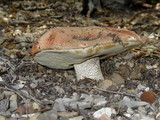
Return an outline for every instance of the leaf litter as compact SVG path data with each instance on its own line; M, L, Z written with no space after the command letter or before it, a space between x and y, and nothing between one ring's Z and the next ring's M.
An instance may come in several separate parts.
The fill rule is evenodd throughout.
M31 48L34 41L47 30L53 27L62 26L87 26L88 24L87 17L81 15L82 4L79 0L55 1L52 2L36 1L4 1L0 2L0 65L0 119L8 120L12 120L16 119L21 120L42 120L44 119L49 120L53 119L66 120L80 120L84 119L88 120L99 119L129 119L133 120L140 119L158 119L160 115L159 107L160 81L160 46L159 13L157 8L147 9L145 8L137 10L129 9L123 15L121 12L105 9L102 11L97 11L89 18L90 25L106 27L119 27L132 30L143 36L147 39L146 45L141 48L136 48L128 52L101 61L101 66L103 69L103 73L106 79L103 83L94 81L89 79L85 79L77 83L72 69L68 70L55 70L44 67L36 63L31 55ZM148 91L152 91L156 95L156 99L152 104L142 102L139 96ZM105 114L99 114L98 111L103 111ZM114 75L117 76L113 84ZM123 79L123 83L119 81ZM103 87L105 83L107 87Z

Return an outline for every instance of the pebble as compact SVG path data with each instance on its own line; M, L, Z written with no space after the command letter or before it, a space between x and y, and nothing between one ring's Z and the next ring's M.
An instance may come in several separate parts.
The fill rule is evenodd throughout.
M10 106L9 111L14 111L18 108L17 101L17 94L12 94L14 95L11 95L9 102L10 100Z
M144 106L140 106L139 108L138 106L138 111L141 113L146 114L147 113L146 108L148 107Z
M160 120L160 111L156 116L156 120Z
M141 107L142 106L149 105L149 103L141 101L135 101L131 100L127 97L124 97L123 100L122 99L119 103L119 105L126 106L132 108Z
M58 98L57 100L56 98L53 108L54 109L57 111L61 111L60 112L66 111L64 104L64 102L62 98Z
M106 105L107 101L106 102L106 97L97 95L92 96L92 95L83 94L82 93L81 98L84 98L83 102L84 101L88 103L89 102L91 104L93 104L93 107L102 107Z
M87 94L82 93L80 97L80 99L86 99L86 97L90 96Z
M0 116L0 120L6 120L6 118L2 116Z
M124 77L128 78L130 74L130 66L128 65L120 65L119 70L120 75L124 76Z
M59 86L56 86L54 87L59 94L64 94L65 93L64 89Z
M67 120L83 120L85 118L83 116L80 116L76 117L70 118Z
M84 100L84 101L89 102L93 102L94 98L93 96L89 95L87 95Z
M110 80L104 80L100 82L98 86L100 88L105 90L109 88L109 87L113 85L113 82Z
M73 101L74 100L78 100L79 97L77 93L75 91L72 96Z
M40 114L38 117L39 118L35 120L57 120L58 116L56 110L51 110Z
M95 104L94 107L101 107L99 106L104 107L107 103L107 101L105 99L104 101L100 101Z
M33 42L35 38L34 37L32 34L27 34L23 36L16 36L15 39L17 42Z
M140 84L139 84L136 89L140 91L140 90L144 90L146 87Z
M131 94L135 94L136 92L136 91L132 89L128 89L127 88L126 93Z
M96 107L100 106L99 107L101 106L102 107L106 105L107 101L105 97L101 96L98 97L93 99L95 100L93 101L94 105L92 106Z
M30 120L37 120L38 117L40 114L41 113L37 113L35 114L28 119ZM42 120L40 119L38 119L38 120Z
M139 69L135 69L137 70L134 70L131 72L130 79L135 80L137 80L141 78L141 74Z
M113 83L113 85L117 85L124 84L125 81L123 77L122 77L118 74L117 73L113 73L110 77Z
M147 37L151 39L155 38L155 37L154 33L152 33Z
M107 107L106 108L102 108L95 112L94 112L93 116L95 117L93 118L99 119L102 115L106 114L107 116L111 117L112 114L116 114L116 113L115 109Z
M79 106L79 109L86 109L91 108L91 102L73 102L69 104L70 107L74 109L78 108L76 107Z
M73 109L77 109L77 104L80 110L81 109L91 108L91 102L81 101L80 102L73 99L67 98L58 98L57 100L56 98L53 108L54 109L58 111L62 112L66 111L66 107L71 107Z
M37 87L38 85L38 83L33 81L30 85L31 88L33 89Z
M63 117L68 117L66 118L70 117L73 117L78 115L78 113L76 112L58 112L58 116Z
M111 119L108 115L104 114L97 120L111 120Z
M1 76L0 78L0 82L3 82L3 80Z
M7 39L6 35L2 32L0 32L0 45Z
M146 115L140 114L136 114L132 116L131 120L155 120L155 119L150 117Z
M127 109L127 113L132 114L135 112L129 107Z

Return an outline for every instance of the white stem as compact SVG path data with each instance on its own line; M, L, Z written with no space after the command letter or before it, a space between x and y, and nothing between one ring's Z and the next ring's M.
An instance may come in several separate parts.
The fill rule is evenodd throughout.
M97 58L93 58L86 61L80 64L75 64L74 67L76 74L77 79L78 81L85 78L88 78L99 81L100 80L104 80L104 78L101 71L100 64L98 56Z

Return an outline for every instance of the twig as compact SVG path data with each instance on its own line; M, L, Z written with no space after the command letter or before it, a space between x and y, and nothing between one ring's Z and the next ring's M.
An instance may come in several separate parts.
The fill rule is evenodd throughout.
M9 68L11 68L11 70L14 70L15 68L15 66L11 64L12 63L8 60L1 57L0 56L0 60L4 62L5 68L8 64Z
M87 26L90 26L91 25L90 16L91 12L90 9L87 13Z
M128 96L133 97L137 97L137 96L133 94L129 94L124 92L118 92L106 90L99 88L93 87L94 89L105 92L112 94L116 94Z
M0 82L0 84L1 84L7 87L7 88L0 87L2 89L6 89L10 90L14 92L24 99L25 96L25 98L32 99L34 101L39 103L40 104L44 104L39 100L30 95L28 95L21 91L3 82Z

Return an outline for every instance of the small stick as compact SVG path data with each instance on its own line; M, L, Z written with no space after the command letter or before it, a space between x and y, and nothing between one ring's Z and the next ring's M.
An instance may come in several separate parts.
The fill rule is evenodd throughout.
M0 82L0 84L1 84L7 87L7 88L0 87L0 89L7 89L12 91L19 95L21 97L22 97L23 100L25 98L23 97L31 99L34 101L39 103L40 104L44 104L39 100L30 95L28 95L17 89L3 82Z
M87 15L87 26L88 26L92 25L90 23L90 16L91 12L92 11L88 10Z
M94 87L94 89L105 92L113 94L117 94L122 95L133 97L137 97L137 96L133 94L129 94L124 92L118 92L106 90L99 88Z

